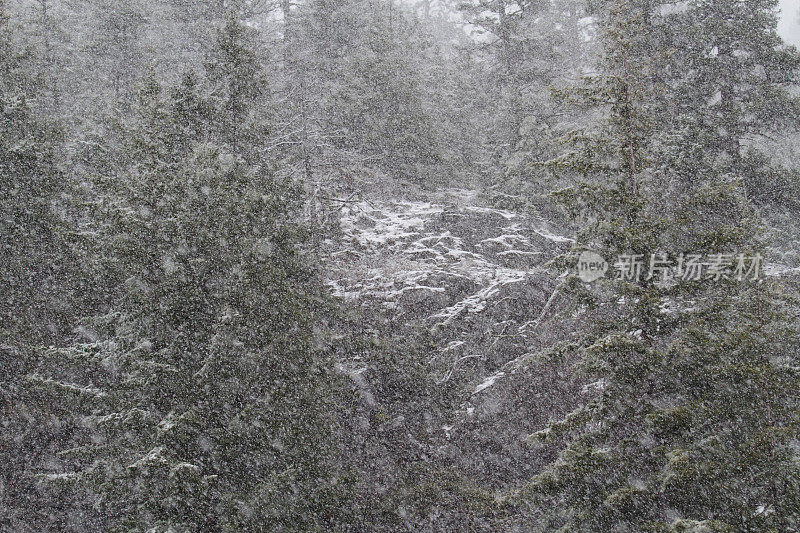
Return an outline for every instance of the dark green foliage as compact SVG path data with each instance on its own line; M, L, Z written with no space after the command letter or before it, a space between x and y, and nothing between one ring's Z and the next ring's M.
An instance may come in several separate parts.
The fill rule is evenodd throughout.
M30 71L29 57L13 48L5 14L0 10L0 94L2 109L0 117L0 168L4 181L0 194L0 233L4 237L0 251L0 268L4 273L0 329L6 330L36 330L34 337L43 338L47 336L47 311L41 287L53 281L53 272L46 267L48 251L58 244L57 217L53 210L53 204L62 185L55 158L55 144L58 140L57 133L52 126L44 123L36 116L31 104L36 95Z
M427 45L406 13L390 2L366 2L362 0L331 2L314 0L305 5L299 15L300 45L304 59L301 69L314 117L321 121L315 125L336 149L351 155L350 160L363 160L366 166L385 170L409 179L442 161L441 139L436 135L430 112L423 105L424 81L418 59L426 52Z
M253 161L266 155L258 151L259 147L263 149L264 139L269 133L268 126L271 122L268 94L269 89L263 68L262 59L257 51L255 33L230 15L217 35L217 46L211 50L207 62L207 67L209 85L213 88L211 98L215 112L212 121L216 128L216 132L220 142L224 142L235 155L245 157L247 161ZM243 152L243 146L253 147L249 152Z
M691 282L661 283L601 280L592 291L594 304L618 310L592 325L596 336L579 349L581 373L599 384L599 392L586 405L534 436L534 440L564 439L562 454L523 491L523 500L547 508L539 530L600 531L694 530L735 531L784 531L798 524L796 454L798 389L796 365L798 339L796 290L783 283ZM622 254L746 252L759 252L751 209L737 176L744 168L739 145L747 132L766 131L778 116L749 121L766 94L774 95L767 106L779 108L785 97L782 86L789 74L755 80L736 74L753 71L749 60L761 53L761 61L792 65L796 58L775 47L773 2L748 4L709 1L692 3L684 14L661 17L652 1L606 1L601 7L605 52L600 75L574 93L577 101L607 111L603 128L573 136L566 154L546 164L558 172L571 171L582 177L582 184L556 194L585 226L580 242L613 259ZM709 57L709 49L733 38L726 51ZM672 55L675 35L682 35L682 54ZM707 103L719 86L722 94L719 104ZM707 86L694 76L710 76Z
M70 0L9 0L19 32L12 35L0 4L0 531L376 531L793 531L799 529L800 289L786 274L760 282L602 279L592 285L564 273L583 249L595 249L612 262L619 254L764 253L791 264L793 235L777 222L778 246L769 250L761 224L796 219L799 177L766 152L797 126L799 55L775 34L776 0L517 0L420 0ZM379 269L360 235L383 230L385 204L415 205L404 234L387 235ZM336 302L323 282L352 265L352 278L387 273L391 279L335 286L356 302ZM444 185L487 188L498 210L478 222L482 190L426 191ZM577 226L577 247L524 276L562 241ZM393 271L420 274L420 300ZM457 313L440 323L428 311L444 304ZM449 249L455 241L468 242L477 252ZM406 239L421 247L407 255Z
M91 6L94 27L93 38L87 43L93 56L98 60L100 70L94 73L102 84L109 89L114 101L122 105L128 105L134 95L134 85L144 66L144 56L145 48L142 42L146 21L144 7L136 0L122 0L116 1L101 0Z
M66 226L59 213L63 195L70 188L57 163L58 151L62 138L55 126L36 113L36 100L40 93L34 67L35 60L30 53L23 53L14 45L3 3L0 1L0 181L0 366L0 515L0 529L18 530L25 525L46 528L52 516L57 514L57 504L48 500L37 490L33 473L47 457L50 442L64 435L64 428L40 409L39 398L24 387L24 376L35 369L39 361L36 345L57 343L68 327L82 299L74 293L81 288L83 278L71 262L76 259L67 249ZM65 504L75 504L71 497L64 496Z
M336 523L339 503L335 459L330 446L332 423L327 402L334 383L329 355L318 345L317 332L325 305L318 279L301 250L305 237L295 220L300 198L292 183L277 181L268 165L251 163L245 154L258 153L257 136L249 135L231 123L212 120L220 112L250 117L261 96L259 71L242 70L252 52L237 40L245 29L230 21L218 39L221 58L209 73L207 84L224 89L206 101L197 91L195 78L188 74L166 99L155 82L147 82L140 91L135 113L120 132L115 172L96 178L94 211L102 270L120 284L110 312L85 321L96 340L49 352L48 371L62 367L61 382L39 373L31 376L31 382L75 401L87 438L84 444L66 452L77 469L74 474L56 472L44 477L54 482L80 482L99 497L97 504L112 531L227 531L324 530Z

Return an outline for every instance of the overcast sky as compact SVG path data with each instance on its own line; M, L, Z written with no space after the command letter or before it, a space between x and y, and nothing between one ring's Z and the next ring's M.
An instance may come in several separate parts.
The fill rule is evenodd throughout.
M785 41L800 48L800 22L797 20L800 19L800 0L780 0L780 5L782 12L781 20L779 24L778 31Z

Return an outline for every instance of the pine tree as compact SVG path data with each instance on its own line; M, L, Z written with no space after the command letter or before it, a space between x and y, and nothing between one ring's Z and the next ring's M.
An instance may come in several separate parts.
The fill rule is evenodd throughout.
M595 380L600 392L581 408L532 437L534 441L563 439L564 447L558 458L523 491L526 501L545 507L539 530L622 531L789 531L798 524L796 453L791 445L797 434L798 375L795 370L798 339L796 289L779 283L744 284L721 280L659 282L642 276L639 281L603 280L590 291L577 281L566 284L596 311L585 316L593 325L578 345L581 371ZM704 70L678 69L680 62L700 62L709 49L700 44L720 20L704 11L712 2L698 2L689 7L687 18L712 26L706 29L681 25L679 17L661 17L652 1L633 0L604 2L600 21L605 52L600 75L578 93L581 101L607 109L608 116L602 136L574 134L577 145L549 166L577 171L584 184L559 194L587 224L579 242L613 258L621 254L706 253L761 252L752 223L753 212L744 198L737 173L739 143L746 132L740 109L761 103L765 92L781 97L781 78L755 87L737 82L724 114L711 114L703 107L726 77L705 88L692 78ZM738 46L765 49L759 41L774 42L774 2L755 5L724 2L728 21L737 21L724 35L744 35ZM672 56L671 36L690 30L692 55ZM676 117L670 100L677 94L683 97ZM704 118L679 128L675 124Z
M508 110L513 119L509 122L513 130L512 145L509 150L508 172L528 174L522 177L530 179L530 163L548 157L553 148L553 132L558 130L563 111L547 99L551 88L563 86L566 80L572 80L581 76L587 61L587 52L594 44L586 38L589 32L587 13L583 2L560 2L556 5L546 2L532 2L523 4L516 26L513 53L514 72L509 93L506 97Z
M333 527L336 519L337 481L329 438L333 424L327 402L332 385L331 364L316 335L326 301L316 275L302 251L305 237L296 220L301 197L290 182L276 180L271 168L249 156L259 152L257 136L249 136L226 115L253 118L262 74L240 59L253 53L238 39L246 29L231 20L219 34L217 62L210 64L206 84L215 89L205 101L190 74L167 98L153 80L140 89L135 118L122 123L117 171L96 179L98 201L94 208L98 234L102 237L103 269L120 282L119 299L108 313L87 320L98 340L48 352L51 368L60 365L61 375L33 374L31 381L59 398L72 397L85 429L86 443L63 453L74 460L73 472L52 472L44 478L57 483L80 483L96 495L109 531L314 531Z
M363 160L364 166L385 170L391 169L404 177L415 176L418 167L432 166L440 162L440 149L430 116L423 104L419 67L413 61L421 52L422 45L404 11L390 1L372 2L353 0L342 2L314 0L297 13L297 41L303 48L304 88L317 109L308 113L318 125L319 146L333 147L326 158L343 159L336 154L345 154L349 160Z
M521 59L517 52L519 22L526 3L507 0L477 0L473 2L463 2L459 6L482 36L488 36L487 43L489 61L489 98L491 102L492 118L491 130L493 151L493 163L498 167L517 141L519 115L515 113L516 109L518 86L513 81L518 71L518 66Z
M137 79L144 71L143 57L145 49L142 45L144 27L147 22L144 9L136 0L109 1L105 0L97 0L91 4L90 11L96 28L87 44L93 58L99 62L100 68L88 70L101 77L97 80L113 97L113 101L124 106L130 103L134 95L134 86Z
M253 152L245 154L242 146L251 146L256 148L263 144L258 140L268 135L267 124L271 124L269 93L269 88L263 70L263 61L257 52L255 36L251 30L242 24L231 14L218 34L217 45L208 58L207 69L209 80L214 88L211 96L215 103L214 108L218 110L215 121L218 126L219 140L235 155L243 157L249 162L256 161L261 154Z
M48 501L37 488L32 473L47 457L48 445L54 439L63 437L63 433L49 416L38 409L40 397L24 386L24 377L38 366L37 345L56 344L70 325L70 313L74 310L71 291L78 288L80 278L69 266L70 257L65 240L67 226L58 214L62 196L69 188L56 160L62 136L54 124L42 118L37 111L36 100L41 94L36 72L37 59L28 52L21 52L15 45L4 3L0 1L0 175L3 181L0 191L0 353L0 508L0 530L20 530L26 526L48 528L50 515L58 514L55 502Z

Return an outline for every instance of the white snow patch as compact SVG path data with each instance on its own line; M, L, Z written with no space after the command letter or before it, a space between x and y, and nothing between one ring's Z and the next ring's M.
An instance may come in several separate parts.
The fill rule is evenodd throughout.
M476 388L473 394L477 394L481 392L494 385L497 380L502 377L505 376L505 372L500 372L487 378L480 384Z
M594 391L603 391L606 387L606 383L605 379L600 379L600 380L584 385L581 392L585 394Z
M487 307L490 299L494 296L498 294L503 286L516 283L523 281L526 273L521 271L513 271L507 268L505 273L501 272L501 276L497 278L491 283L477 292L440 312L431 316L432 319L444 319L433 327L448 325L464 313L478 313L484 311Z
M507 220L512 220L520 218L518 214L507 210L497 209L485 207L475 206L468 206L464 209L469 212L474 212L488 214L496 214L501 216Z
M498 244L507 248L512 248L516 245L521 244L526 245L530 244L529 240L523 236L514 234L506 234L499 236L485 239L478 243L477 247L483 247L489 244Z
M576 242L574 238L566 237L553 234L543 228L533 229L534 232L540 236L553 242L560 243L574 243Z
M660 5L658 9L659 13L662 17L674 14L685 13L689 8L689 1L681 1L679 2L669 3Z

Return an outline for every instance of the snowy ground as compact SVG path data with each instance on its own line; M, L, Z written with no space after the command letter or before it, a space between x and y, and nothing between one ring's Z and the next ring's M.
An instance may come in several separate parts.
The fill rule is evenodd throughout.
M399 329L424 327L435 340L436 348L429 356L430 370L440 384L456 379L464 383L465 395L482 393L495 385L504 374L507 365L526 351L524 335L515 335L531 316L536 316L552 291L555 281L539 267L572 244L571 238L555 234L545 220L524 214L488 207L474 191L448 190L439 193L429 201L365 200L351 205L342 211L340 239L327 243L332 249L328 266L329 283L335 294L368 310L365 314Z
M446 190L432 202L404 201L362 201L343 209L341 224L343 235L331 257L329 282L335 294L349 301L360 300L366 305L377 303L383 310L396 310L409 305L432 321L432 325L445 325L463 313L481 313L506 286L524 281L536 267L552 257L555 250L569 244L570 238L553 234L544 222L521 214L481 205L476 192L463 190Z

